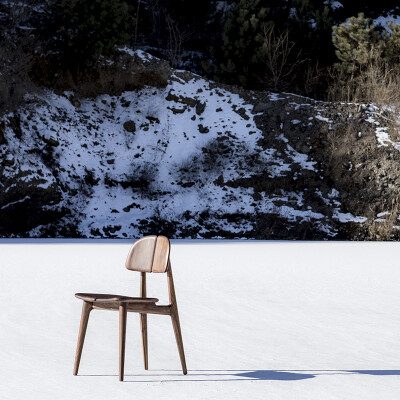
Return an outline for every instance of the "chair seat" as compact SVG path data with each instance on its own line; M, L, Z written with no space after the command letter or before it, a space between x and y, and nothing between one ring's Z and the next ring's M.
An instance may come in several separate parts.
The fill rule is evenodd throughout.
M74 296L85 301L94 302L113 302L136 303L157 303L159 300L156 298L134 297L123 296L119 295L107 294L82 293L81 293L76 293Z

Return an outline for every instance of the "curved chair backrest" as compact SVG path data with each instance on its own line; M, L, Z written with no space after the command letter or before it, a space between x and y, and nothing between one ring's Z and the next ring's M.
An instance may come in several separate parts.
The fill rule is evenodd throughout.
M161 236L152 235L150 236L146 236L136 241L131 248L128 255L125 265L127 269L135 271L162 273L167 272L169 262L170 244L168 238Z

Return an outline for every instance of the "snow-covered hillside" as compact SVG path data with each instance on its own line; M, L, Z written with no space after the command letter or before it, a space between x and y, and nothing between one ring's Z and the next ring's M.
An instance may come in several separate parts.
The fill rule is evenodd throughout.
M348 233L348 223L360 225L369 219L374 222L377 214L389 215L392 211L389 206L373 198L376 185L386 186L373 177L366 181L365 170L378 165L390 179L390 169L396 170L398 144L391 137L389 114L371 105L354 105L323 103L293 95L243 91L232 87L223 87L186 71L171 71L167 86L161 89L149 86L116 96L104 95L93 98L77 99L71 91L59 94L50 91L28 97L26 105L19 112L4 116L0 126L0 152L2 159L0 170L0 235L5 236L122 237L136 237L146 233L163 232L172 237L213 238L317 238L354 237L354 233ZM159 62L145 52L130 53L140 63L145 65ZM349 201L356 190L363 200L363 189L370 207ZM374 158L366 158L365 148L376 149ZM359 125L348 125L353 118Z

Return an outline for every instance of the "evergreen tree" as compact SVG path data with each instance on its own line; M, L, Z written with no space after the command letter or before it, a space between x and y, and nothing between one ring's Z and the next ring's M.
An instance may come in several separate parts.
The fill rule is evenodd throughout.
M384 60L392 65L400 63L400 25L394 24L392 20L389 25L390 33L385 32L384 37L386 43L385 44L384 52L383 57L384 55Z
M265 26L272 23L269 14L270 9L262 6L261 0L242 0L228 17L224 27L222 55L223 61L219 66L219 73L227 82L239 83L245 86L254 82L257 71L257 64L259 64L262 56L261 52L262 42L262 33Z
M227 18L224 28L223 36L222 51L215 54L219 60L217 75L219 79L232 83L237 83L249 87L265 87L277 90L276 81L276 76L285 76L292 82L298 81L297 76L302 68L309 68L310 64L323 66L330 65L334 60L334 53L331 38L331 28L333 21L329 9L323 0L289 0L285 2L272 0L241 0ZM270 46L275 44L280 47L276 49L280 56L275 58L273 64L278 65L277 59L285 60L286 65L281 71L271 74L271 61L274 51ZM266 62L270 75L275 74L275 78L267 77ZM309 63L302 63L306 58ZM268 82L275 82L271 87ZM289 77L288 71L293 75Z
M371 18L365 18L364 14L360 13L357 17L350 17L347 22L333 27L333 35L332 39L333 43L336 48L335 52L337 57L342 63L335 64L337 68L341 69L346 73L353 73L369 63L382 57L384 51L385 43L380 34L372 23Z
M63 67L76 68L89 66L96 62L100 55L109 56L115 52L115 46L125 43L129 38L132 20L130 7L126 1L120 0L51 0L48 4L43 23L43 33L48 39L50 49L56 52Z

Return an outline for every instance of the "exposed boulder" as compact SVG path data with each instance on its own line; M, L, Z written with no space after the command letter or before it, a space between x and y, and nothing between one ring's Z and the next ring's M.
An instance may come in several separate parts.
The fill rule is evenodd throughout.
M126 131L131 133L135 133L136 129L136 125L134 121L133 120L129 120L124 122L123 126Z

